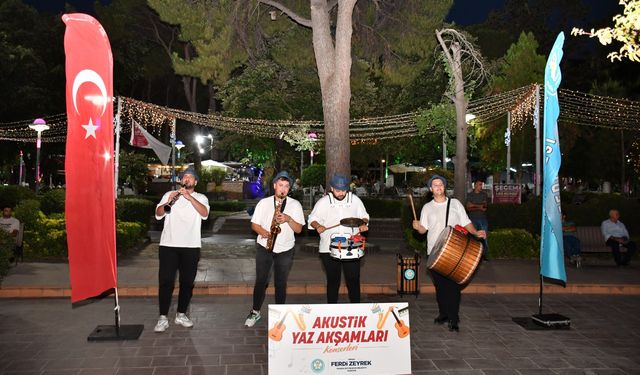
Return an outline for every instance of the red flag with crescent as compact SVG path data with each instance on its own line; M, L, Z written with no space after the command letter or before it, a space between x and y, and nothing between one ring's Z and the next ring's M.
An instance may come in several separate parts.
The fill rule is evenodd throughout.
M66 60L66 104L68 121L65 165L66 185L66 208L65 213L68 245L71 288L71 301L75 302L100 295L116 287L117 279L115 221L113 102L113 60L109 41L105 31L98 21L88 14L63 14L62 19L66 26L64 41Z

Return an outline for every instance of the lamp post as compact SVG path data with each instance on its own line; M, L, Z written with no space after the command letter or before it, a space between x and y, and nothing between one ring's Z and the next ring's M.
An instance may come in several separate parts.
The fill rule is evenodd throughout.
M40 187L40 164L39 166L41 143L41 133L46 130L51 129L46 123L44 119L38 118L32 123L34 124L29 125L30 128L37 132L37 139L36 146L37 150L36 159L36 188L35 186L36 195L39 191Z
M179 160L180 158L180 153L181 149L185 147L184 143L182 141L178 140L177 140L175 144L175 148L178 150L177 157Z

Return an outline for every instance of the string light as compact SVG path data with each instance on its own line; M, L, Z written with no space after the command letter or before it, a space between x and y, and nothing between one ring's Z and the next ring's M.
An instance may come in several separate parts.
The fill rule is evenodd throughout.
M159 134L168 126L175 133L174 121L178 119L209 128L245 135L270 138L279 138L285 134L301 129L316 133L319 141L324 141L325 131L322 121L306 120L271 120L227 117L216 114L203 114L157 105L126 97L118 97L122 102L121 118L123 129L129 129L133 120L152 133ZM560 109L559 121L563 124L597 127L615 130L640 131L637 120L640 116L640 102L630 100L594 95L560 88L558 94ZM475 115L474 123L485 123L498 120L510 112L512 120L512 130L518 130L532 117L535 106L536 90L540 90L540 98L544 95L543 90L539 85L534 84L471 101L468 106L468 112ZM355 119L351 120L349 125L350 141L352 145L365 144L376 144L383 140L418 136L417 119L421 112L416 111L407 113L387 116ZM0 140L18 142L33 142L36 138L29 126L33 119L4 123L0 123ZM67 125L65 113L43 117L51 128L42 135L42 142L65 142ZM439 129L434 125L426 129L425 133L439 133Z

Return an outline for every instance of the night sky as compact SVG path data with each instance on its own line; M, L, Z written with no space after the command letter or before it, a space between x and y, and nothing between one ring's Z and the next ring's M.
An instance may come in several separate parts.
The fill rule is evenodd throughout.
M482 22L491 10L500 8L504 5L504 0L456 0L446 21L454 21L458 24L465 25ZM54 12L60 12L64 10L65 0L24 0L26 3L34 6L41 11ZM66 2L70 4L79 11L92 14L94 0L67 0ZM104 4L111 2L111 0L100 0Z

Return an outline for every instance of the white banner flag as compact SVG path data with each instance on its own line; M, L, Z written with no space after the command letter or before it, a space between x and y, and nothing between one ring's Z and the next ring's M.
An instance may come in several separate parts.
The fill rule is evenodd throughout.
M171 153L171 147L166 145L155 138L151 135L141 126L132 119L132 125L130 143L133 146L142 148L153 149L163 165L168 164Z
M269 305L268 358L269 374L411 374L410 336L408 302L399 303L359 304L274 305Z

